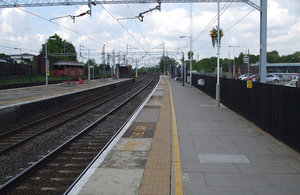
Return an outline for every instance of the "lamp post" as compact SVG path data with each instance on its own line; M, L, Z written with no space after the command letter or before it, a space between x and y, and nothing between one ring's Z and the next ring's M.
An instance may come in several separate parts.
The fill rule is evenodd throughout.
M15 49L19 49L20 51L20 62L22 62L21 49L22 48L13 48Z
M49 63L47 49L47 45L49 39L51 40L56 40L56 38L50 38L48 39L46 39L45 44L45 51L46 55L45 53L46 63L46 68L45 66L46 74L45 72L46 76L46 88L48 88L48 73Z
M235 77L235 47L241 47L239 46L227 46L229 47L233 47L234 49L234 55L233 64L234 62L233 67L233 77Z
M183 60L182 59L183 68L182 75L183 79L183 83L182 86L185 86L186 73L185 69L184 60L184 52L182 52Z
M180 38L182 38L189 37L190 39L190 51L189 55L190 59L190 87L192 87L192 36L180 36Z
M290 60L290 76L292 76L292 72L291 63L292 59L294 59L294 57L291 57Z
M164 52L165 54L164 49L164 42L163 44L153 48L151 49L160 49L158 47L162 46L163 52L163 70L165 76L165 56Z

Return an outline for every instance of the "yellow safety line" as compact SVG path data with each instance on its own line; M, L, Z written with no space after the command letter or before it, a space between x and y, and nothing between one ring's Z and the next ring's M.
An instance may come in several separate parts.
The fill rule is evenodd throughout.
M174 160L175 186L175 195L183 195L183 191L182 174L181 166L180 155L178 139L177 124L175 111L171 87L168 81L167 81L169 86L170 92L171 108L172 112L172 116L173 134L173 140L174 156Z

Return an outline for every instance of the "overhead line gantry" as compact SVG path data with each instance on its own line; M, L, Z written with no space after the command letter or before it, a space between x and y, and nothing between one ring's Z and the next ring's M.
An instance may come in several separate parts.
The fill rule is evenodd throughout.
M233 2L240 2L245 3L260 11L260 46L259 44L260 50L260 67L259 71L261 78L261 82L266 83L266 74L267 52L267 0L260 0L260 5L256 5L256 4L249 0L0 0L0 8L28 7L55 6L63 6L84 5L88 5L90 9L89 15L93 14L91 10L93 5L102 4L100 5L109 4L143 4L156 3L160 4L167 3L211 3L218 2L222 3Z

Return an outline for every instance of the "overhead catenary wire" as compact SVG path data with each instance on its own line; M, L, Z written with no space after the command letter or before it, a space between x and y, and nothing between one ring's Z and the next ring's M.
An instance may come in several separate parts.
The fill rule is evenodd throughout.
M134 20L135 23L142 36L146 42L149 47L150 49L151 47L149 43L140 29L138 23L137 24L136 20ZM133 16L133 14L129 6L127 4L128 10L130 11L132 18Z
M109 45L97 40L90 37L84 34L69 28L55 22L51 21L50 21L47 19L43 17L28 11L23 9L19 7L16 7L19 9L27 13L37 17L43 20L47 21L63 28L68 30L72 32L80 35L95 42L99 43L103 45L104 44L113 49L115 48L111 46L109 46Z
M230 27L223 32L228 32L230 30L236 25L249 15L251 13L255 10L257 10L255 8L253 9L244 16ZM208 42L208 43L202 46L197 49L193 50L195 51L199 50L205 47L209 44L211 44L211 41Z
M116 17L111 14L102 4L99 4L107 13L119 23L122 27L133 39L133 41L134 39L136 43L142 48L143 48L144 51L146 51L146 50L137 40L129 31L123 24L118 21Z
M33 52L38 53L40 50L40 48L37 48L36 44L28 43L24 43L24 41L21 45L23 46L20 46L20 42L13 41L8 38L1 37L3 38L0 39L2 43L0 44L5 45L5 42L9 43L8 44L12 43L16 43L14 45L18 44L15 47L21 48L22 50L22 52ZM15 36L20 37L25 40L30 40L28 41L35 42L41 44L42 42L40 40L31 38L26 36L21 35L8 32L1 30L0 31L1 33ZM23 47L26 46L25 48ZM28 46L30 47L27 47Z
M112 34L112 33L107 30L96 21L91 17L89 17L90 19L102 29L116 39L117 39L124 44L127 44L125 43L119 38L118 38ZM78 9L82 11L82 9L81 9L77 6L76 6Z
M218 17L217 13L215 16L206 26L200 33L193 38L192 43L193 43L200 38L203 34L207 32L208 28L210 28L213 23L217 20L217 15ZM228 2L221 8L220 12L221 11L223 12L219 15L221 15L229 8L232 3L231 1L230 3L227 7ZM180 48L184 48L182 49L189 47L189 43L187 44L186 44ZM225 9L225 10L222 9L226 8Z

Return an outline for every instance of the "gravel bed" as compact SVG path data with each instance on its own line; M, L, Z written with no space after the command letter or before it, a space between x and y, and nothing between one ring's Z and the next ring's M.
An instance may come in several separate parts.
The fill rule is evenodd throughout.
M133 92L124 94L112 102L106 104L100 108L98 108L79 118L74 121L70 121L61 127L57 130L49 132L38 137L34 139L34 141L23 145L22 147L6 155L0 156L0 185L3 184L28 167L34 162L38 161L42 157L46 155L53 150L62 144L80 131L93 121L104 113L109 110L116 105L121 101L128 98ZM122 113L117 117L116 115L107 117L107 121L111 121L109 124L109 129L116 129L122 125L127 118L129 114L133 112L140 103L135 101L135 103L130 103L123 107L118 113ZM40 117L41 115L45 116L64 109L58 107L56 108L52 108L35 115ZM20 122L26 124L31 119L27 119ZM141 100L146 94L141 94Z

